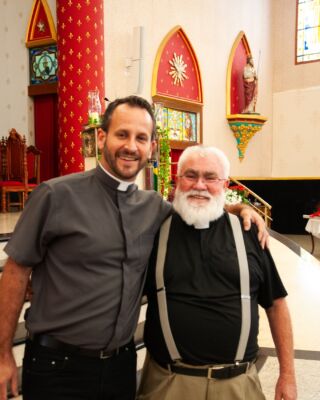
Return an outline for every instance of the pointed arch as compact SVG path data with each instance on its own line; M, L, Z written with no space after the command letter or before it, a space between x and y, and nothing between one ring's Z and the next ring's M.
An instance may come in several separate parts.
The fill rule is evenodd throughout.
M202 104L203 100L201 76L197 58L192 46L181 26L177 26L170 30L162 41L158 49L154 63L152 85L152 96L162 96L173 99L179 99L180 101L193 102ZM176 63L180 63L180 65L184 71L184 75L181 81L175 80L174 73Z
M247 56L252 56L248 41L244 32L240 31L234 42L230 53L227 70L226 104L227 120L236 140L240 162L244 159L246 149L249 142L256 133L260 131L267 120L267 118L257 113L242 113L245 108L243 70L247 62Z
M244 107L243 76L242 78L243 67L245 66L247 57L251 52L249 44L245 34L243 31L240 31L236 39L235 40L230 53L227 70L227 80L226 99L227 103L226 105L227 115L234 114L239 114Z
M56 43L57 39L56 31L54 23L51 12L46 0L34 0L32 10L29 21L28 26L26 37L26 47L33 47Z
M166 132L167 138L169 139L170 155L170 173L171 181L174 182L177 174L177 162L183 149L198 143L202 143L202 119L203 97L201 76L198 61L194 50L187 36L181 26L176 26L168 32L162 41L158 49L155 59L152 80L152 98L154 103L157 125L162 132ZM161 145L159 147L161 153Z

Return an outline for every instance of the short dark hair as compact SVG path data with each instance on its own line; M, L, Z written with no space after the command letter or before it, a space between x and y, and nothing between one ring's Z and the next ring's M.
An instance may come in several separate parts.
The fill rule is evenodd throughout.
M133 95L130 96L116 99L109 104L102 118L101 127L105 132L108 132L111 123L112 115L114 111L119 105L126 104L131 107L137 107L146 110L149 114L151 116L153 125L151 135L151 140L155 140L156 136L156 123L153 111L151 106L149 102L141 97Z

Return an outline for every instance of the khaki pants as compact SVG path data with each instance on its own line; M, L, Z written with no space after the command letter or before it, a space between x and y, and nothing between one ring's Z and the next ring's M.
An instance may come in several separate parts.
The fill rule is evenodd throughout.
M137 400L267 400L262 392L261 386L255 365L252 365L246 373L230 379L209 379L205 377L200 377L171 373L161 367L152 359L147 355L143 371L141 383L138 393Z

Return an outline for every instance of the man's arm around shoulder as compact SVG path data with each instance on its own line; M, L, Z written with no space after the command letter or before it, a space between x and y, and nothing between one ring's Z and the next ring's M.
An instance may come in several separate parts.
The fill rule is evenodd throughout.
M19 265L9 257L4 267L0 282L0 369L0 400L7 400L7 384L11 383L11 390L14 395L18 395L18 384L17 369L12 350L12 343L18 320L24 302L26 290L29 278L31 272L31 268Z
M258 239L262 248L269 247L269 235L264 221L260 215L251 207L245 204L240 203L242 204L226 205L225 204L225 208L227 212L237 215L240 215L243 219L243 225L245 230L250 230L251 226L251 222L255 223L258 229Z

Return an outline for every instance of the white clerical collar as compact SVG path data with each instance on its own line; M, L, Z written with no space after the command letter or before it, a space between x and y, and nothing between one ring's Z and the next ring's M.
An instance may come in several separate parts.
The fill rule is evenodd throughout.
M210 225L210 224L209 220L208 222L201 224L197 224L193 225L195 229L208 229Z
M125 192L131 184L135 183L133 182L129 182L121 180L110 173L103 167L101 163L99 163L100 166L103 171L114 180L118 182L119 182L119 184L117 188L117 190Z

